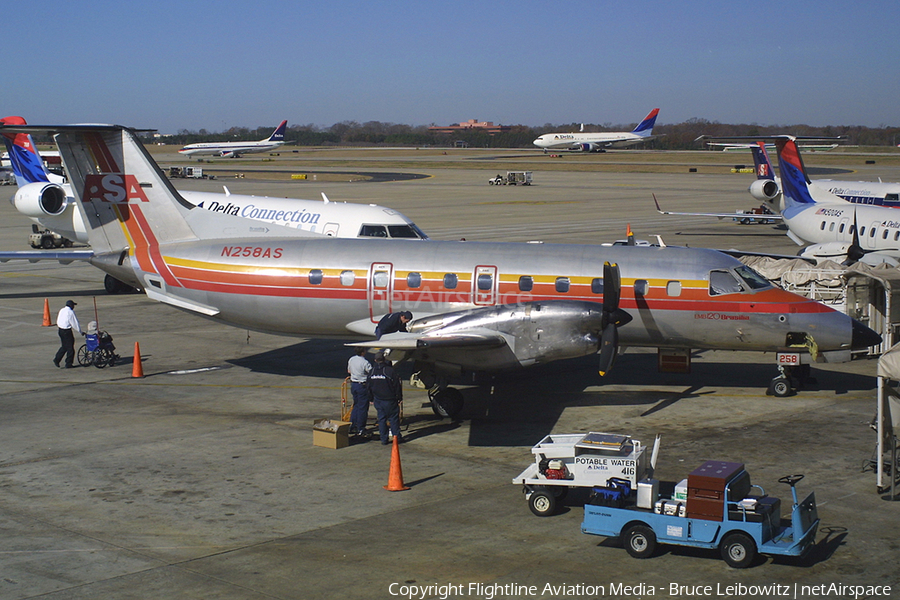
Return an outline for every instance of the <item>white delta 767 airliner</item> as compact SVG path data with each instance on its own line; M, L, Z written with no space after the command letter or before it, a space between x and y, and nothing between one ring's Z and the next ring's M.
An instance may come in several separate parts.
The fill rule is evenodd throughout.
M424 240L428 237L406 216L393 209L373 204L368 205L329 201L323 192L323 201L232 194L225 188L225 194L194 191L179 191L184 199L200 208L213 212L230 214L331 237L361 237L387 239ZM2 134L19 189L10 200L18 211L43 227L79 243L89 243L87 220L64 178L47 171L29 134ZM0 252L0 260L88 260L92 252L83 250L43 251ZM122 293L139 286L135 281L123 282L107 275L104 284L108 293ZM0 123L8 125L26 125L21 117L0 118Z
M242 154L259 153L274 150L285 144L284 135L286 128L287 120L283 120L269 137L258 141L228 142L212 142L191 144L184 147L178 152L187 156L217 156L229 158L239 158Z
M546 151L552 149L563 149L598 152L603 152L607 148L622 148L648 141L657 137L652 135L652 130L654 126L660 109L655 107L631 132L561 133L550 133L539 136L533 143Z
M90 263L115 277L139 280L147 298L235 327L292 336L357 338L356 345L389 350L392 360L412 362L417 382L428 389L435 413L454 415L462 409L462 393L447 386L450 376L512 369L595 354L601 376L612 367L620 345L683 350L698 349L772 352L799 342L810 347L809 356L821 361L848 360L851 349L879 344L880 336L854 319L825 305L778 288L738 260L717 251L696 248L438 241L417 243L389 240L331 238L272 225L261 229L257 221L199 209L184 200L150 157L134 130L112 125L22 127L1 125L0 133L53 132L76 200L84 205L94 254ZM413 311L407 330L374 338L375 325L388 312Z

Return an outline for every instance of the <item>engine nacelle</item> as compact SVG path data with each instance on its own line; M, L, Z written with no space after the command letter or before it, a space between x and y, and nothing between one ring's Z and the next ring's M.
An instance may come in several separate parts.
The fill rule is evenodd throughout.
M66 208L68 203L66 193L61 185L43 182L35 182L23 186L18 189L13 199L13 204L18 211L31 218L37 218L60 215Z
M767 180L757 179L749 186L749 193L758 200L770 202L777 197L780 192L780 189L777 183L773 180Z

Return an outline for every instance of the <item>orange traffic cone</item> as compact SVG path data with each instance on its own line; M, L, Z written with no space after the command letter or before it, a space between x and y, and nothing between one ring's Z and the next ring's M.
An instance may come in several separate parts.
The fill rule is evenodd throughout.
M45 298L43 310L43 321L42 326L47 327L52 326L50 315L49 303L48 299Z
M398 436L394 436L392 450L388 484L383 488L389 491L403 491L411 489L405 486L403 480L399 449L399 440Z
M140 378L144 377L142 368L140 351L138 342L135 342L134 353L133 365L132 378Z

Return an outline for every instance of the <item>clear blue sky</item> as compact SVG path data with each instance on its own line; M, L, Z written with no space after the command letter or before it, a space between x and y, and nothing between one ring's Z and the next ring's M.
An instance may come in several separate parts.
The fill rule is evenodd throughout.
M13 3L5 15L8 42L0 91L1 116L17 114L36 124L88 122L114 123L172 133L182 129L220 131L233 127L274 126L284 118L291 124L328 126L341 121L379 121L413 125L448 124L471 119L536 126L575 122L619 124L638 122L651 108L660 107L659 123L678 123L695 117L727 123L900 126L900 2L875 0L863 2L787 0L667 2L407 0L393 2L252 0L176 1L47 0Z

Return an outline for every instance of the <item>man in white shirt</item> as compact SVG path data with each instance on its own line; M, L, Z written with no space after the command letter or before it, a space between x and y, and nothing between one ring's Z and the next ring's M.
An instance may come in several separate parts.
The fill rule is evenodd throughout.
M368 414L368 407L371 399L367 384L367 378L372 369L372 365L365 357L365 349L359 348L354 356L348 360L348 371L351 382L351 392L353 399L353 405L351 413L351 431L355 436L368 437L366 426Z
M57 319L58 331L61 342L61 346L54 358L53 362L56 367L60 367L61 358L65 355L65 368L74 368L73 364L75 355L74 342L74 332L82 333L81 329L74 311L76 304L73 300L68 300L63 308L59 311Z

